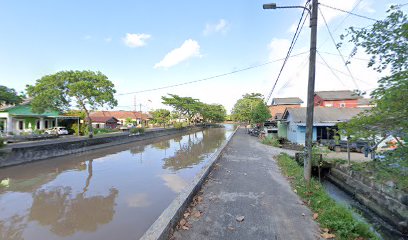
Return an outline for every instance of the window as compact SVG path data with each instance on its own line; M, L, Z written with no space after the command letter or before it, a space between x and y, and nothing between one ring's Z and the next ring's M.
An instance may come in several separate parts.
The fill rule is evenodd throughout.
M48 120L45 120L45 127L46 129L49 128L49 124Z
M18 128L19 130L23 130L24 128L24 121L20 120L18 122Z
M346 107L346 104L344 103L340 103L340 107L342 108Z
M36 123L36 129L40 129L40 120L37 120Z

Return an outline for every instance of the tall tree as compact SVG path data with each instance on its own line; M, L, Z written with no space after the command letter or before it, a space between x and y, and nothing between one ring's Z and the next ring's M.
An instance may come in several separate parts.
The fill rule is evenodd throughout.
M251 120L253 123L262 124L271 117L270 111L267 105L262 101L260 102L258 102L254 108L251 113L252 113Z
M0 107L6 105L12 105L21 103L24 97L24 95L22 94L18 94L15 90L15 89L0 85Z
M200 109L202 103L197 99L196 99L189 97L181 97L177 95L173 94L169 94L169 98L164 96L162 98L163 102L162 103L166 105L168 105L174 108L179 114L184 116L187 117L189 123L190 123L194 116L199 113Z
M156 109L155 111L151 112L152 118L152 123L158 124L161 125L159 126L164 125L165 128L166 126L166 122L167 124L170 120L170 114L171 114L169 110L165 109Z
M34 112L41 113L48 109L54 109L62 111L67 110L73 105L75 105L85 112L89 131L89 137L92 138L93 134L92 122L89 115L91 110L104 106L112 108L117 105L117 101L114 97L115 90L114 85L105 75L100 72L86 71L61 71L54 74L44 76L40 79L37 80L35 85L27 85L27 93L32 99L31 103Z
M205 121L209 121L215 123L223 122L225 120L226 116L226 112L225 107L219 104L206 104L204 103L201 109L201 114L204 120Z
M238 121L247 122L251 122L252 118L252 112L254 109L258 104L263 102L263 98L262 94L258 93L249 93L251 94L246 94L242 96L242 98L237 101L233 107L231 117L232 115L233 120Z
M368 67L380 72L388 69L391 73L378 81L379 85L371 94L375 107L357 116L347 123L340 126L347 134L357 138L361 137L368 138L375 142L384 137L389 135L398 136L408 136L408 109L406 105L408 94L408 44L408 16L397 6L391 6L389 10L387 11L388 15L384 20L378 21L371 26L364 28L349 28L347 33L341 37L355 44L354 55L361 47L371 58ZM399 143L403 146L403 142Z

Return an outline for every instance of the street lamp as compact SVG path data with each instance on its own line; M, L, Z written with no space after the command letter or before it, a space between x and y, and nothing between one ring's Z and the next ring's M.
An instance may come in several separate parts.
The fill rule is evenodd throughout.
M314 98L315 77L316 59L317 32L318 1L318 0L312 0L312 6L311 10L303 6L281 6L283 7L276 6L276 3L264 4L263 9L291 8L301 8L308 11L310 15L310 22L311 32L310 45L309 68L307 99L306 127L305 142L304 174L304 177L309 185L311 177L312 159L313 131Z
M311 14L311 13L310 9L303 6L277 6L277 4L275 3L271 3L267 4L263 4L263 9L270 9L287 8L300 8L305 10L308 11L309 14Z

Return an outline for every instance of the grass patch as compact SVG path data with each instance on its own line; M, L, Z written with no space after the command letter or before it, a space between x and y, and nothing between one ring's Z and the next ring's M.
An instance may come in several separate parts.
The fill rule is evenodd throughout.
M276 147L281 147L281 145L278 139L273 137L274 136L269 135L267 136L263 139L262 140L261 142L264 144Z
M291 179L290 182L292 186L305 203L313 212L318 214L317 220L320 224L320 228L326 228L336 235L336 239L378 239L373 232L370 231L368 225L354 219L351 211L345 207L336 203L326 192L320 183L316 180L312 179L310 186L310 188L307 187L303 176L303 168L298 165L294 160L286 154L280 154L278 157L278 163L285 175L286 175Z

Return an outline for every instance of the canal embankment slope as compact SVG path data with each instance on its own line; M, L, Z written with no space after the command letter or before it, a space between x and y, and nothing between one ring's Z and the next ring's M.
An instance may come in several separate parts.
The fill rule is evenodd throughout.
M82 137L66 138L59 139L25 143L15 144L0 149L0 167L7 167L50 158L89 151L137 141L141 141L160 137L183 133L190 131L197 131L201 129L201 127L185 127L187 128L177 129L173 128L153 130L147 131L143 134L138 135L126 133L102 135L91 138Z
M257 139L246 134L244 129L239 129L232 139L215 165L198 194L191 202L182 216L178 221L178 226L170 239L316 239L320 236L318 224L313 220L312 213L292 190L288 182L281 172L273 158L282 151L271 148L266 148Z

